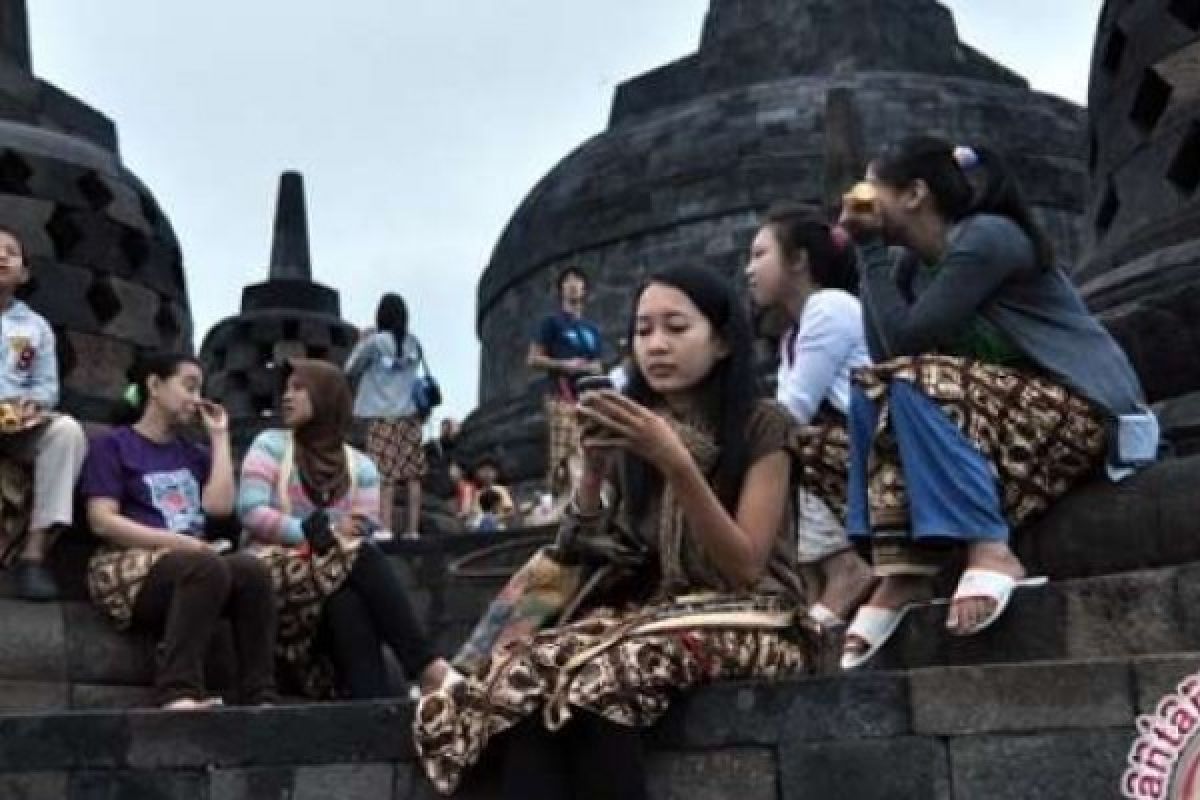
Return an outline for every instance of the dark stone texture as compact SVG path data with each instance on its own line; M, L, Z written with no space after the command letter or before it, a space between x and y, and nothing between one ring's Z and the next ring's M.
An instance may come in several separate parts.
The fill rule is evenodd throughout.
M719 91L802 74L825 75L855 71L896 71L958 76L1022 87L1028 86L1022 78L959 42L951 13L934 3L902 3L891 0L851 0L837 3L789 0L767 6L746 0L713 0L707 14L699 52L620 84L614 99L611 121L614 125ZM763 47L763 41L778 38L788 46Z
M1148 657L1140 659L1133 664L1135 705L1134 709L1136 714L1153 714L1159 703L1165 696L1176 691L1179 684L1185 679L1200 672L1200 657L1193 653Z
M207 775L201 772L164 772L123 771L113 772L78 773L71 776L69 800L209 800L209 783Z
M925 800L948 800L952 797L968 797L951 794L946 744L935 738L905 736L896 738L849 740L819 743L784 740L778 746L780 774L781 800L825 800L844 797L859 800L898 800L902 798L921 798Z
M413 752L409 732L411 708L395 703L308 705L267 709L231 708L183 717L151 711L129 713L127 717L131 740L128 752L128 764L143 769L198 767L217 762L224 766L328 763L411 759ZM320 730L319 756L308 736L296 736L295 732Z
M776 759L774 749L737 747L701 753L657 753L649 759L649 795L652 800L723 800L734 797L744 800L775 800L778 796Z
M27 771L115 768L124 764L130 745L129 729L126 719L118 715L99 713L73 713L67 714L22 715L0 716L0 773Z
M1085 256L1076 275L1090 304L1100 311L1132 358L1152 401L1200 390L1200 370L1188 356L1200 341L1196 310L1200 302L1200 204L1200 97L1196 90L1200 75L1194 66L1200 51L1200 31L1183 23L1166 0L1135 4L1120 0L1107 0L1100 13L1089 87L1091 196L1088 211Z
M1196 611L1200 590L1196 588L1200 564L1188 565L1053 582L1045 588L1016 591L1005 615L984 632L971 637L954 637L944 629L946 606L940 605L912 611L889 643L869 665L874 669L900 669L938 665L971 665L1117 657L1192 650L1200 646L1200 615Z
M290 767L270 767L266 768L232 769L215 769L210 774L209 800L253 800L281 798L292 798L295 781L295 770Z
M1108 662L1001 665L912 671L909 679L915 733L923 735L947 736L1010 731L1034 731L1052 728L1098 728L1127 726L1132 729L1133 713L1129 667L1125 661Z
M1018 532L1014 540L1017 553L1033 574L1047 574L1056 579L1071 578L1200 561L1200 537L1195 536L1195 489L1200 471L1200 456L1165 460L1115 485L1101 478L1075 489L1055 504L1047 516Z
M324 800L335 796L341 800L385 800L393 794L394 770L390 764L354 764L352 765L302 766L296 770L296 780L293 800Z
M31 709L64 710L70 706L68 686L65 682L25 680L0 680L0 712L23 711Z
M68 796L68 777L65 773L45 772L43 773L17 773L0 775L0 796L8 800L62 800Z
M1126 765L1125 758L1135 738L1132 727L1118 730L1012 736L957 737L949 742L955 798L1020 798L1024 800L1061 800L1065 798L1118 798L1120 777Z
M282 280L311 281L311 272L305 194L302 176L296 172L285 172L280 177L270 262L270 276L272 281Z
M0 599L0 677L21 680L64 680L66 676L65 641L61 607L55 604L33 605L20 601Z

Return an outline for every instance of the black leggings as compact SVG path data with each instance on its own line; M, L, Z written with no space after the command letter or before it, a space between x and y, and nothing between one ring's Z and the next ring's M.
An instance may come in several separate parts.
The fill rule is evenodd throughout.
M323 623L340 683L353 699L385 698L390 692L381 645L386 644L400 662L409 678L415 680L434 657L431 647L414 613L402 584L383 553L372 543L364 542L360 547L354 566L342 587L327 599L323 608Z
M504 735L507 746L504 756L501 797L505 800L536 798L542 800L643 800L647 797L645 764L640 730L616 724L590 712L575 710L573 718L563 730L553 733L546 730L539 713L525 720Z

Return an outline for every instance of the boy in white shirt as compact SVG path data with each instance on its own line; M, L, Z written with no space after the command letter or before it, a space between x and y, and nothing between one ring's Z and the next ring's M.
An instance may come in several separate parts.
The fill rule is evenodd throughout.
M0 408L4 409L5 425L0 426L0 456L32 461L34 470L33 505L30 526L15 568L16 593L26 600L45 601L57 598L58 589L44 562L57 531L73 522L73 491L88 446L81 426L71 417L54 411L60 398L54 334L47 321L14 296L18 288L30 279L20 240L12 231L0 229Z

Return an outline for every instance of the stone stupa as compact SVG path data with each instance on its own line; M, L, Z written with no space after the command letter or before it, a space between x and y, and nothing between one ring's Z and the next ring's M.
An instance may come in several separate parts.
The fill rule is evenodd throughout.
M205 336L200 353L211 396L224 404L230 416L235 446L244 447L259 430L278 425L278 405L281 387L278 366L289 356L325 359L341 365L357 338L356 328L341 319L339 292L312 279L303 177L297 172L284 172L280 179L274 224L268 281L244 287L240 314L217 323Z
M13 229L22 240L33 279L21 294L32 307L48 319L56 332L63 408L84 419L102 420L125 385L126 373L138 350L154 349L192 351L192 324L181 253L173 229L148 188L122 163L115 123L102 113L36 77L32 69L27 14L24 0L0 0L0 225Z
M1073 103L1031 90L1024 79L959 40L951 12L932 0L712 0L698 51L618 86L608 128L567 155L528 194L497 243L478 287L477 331L481 342L480 407L463 432L470 452L499 452L517 479L541 475L544 431L531 372L523 364L533 323L553 307L555 275L567 265L582 265L593 278L588 314L600 323L610 345L622 336L632 289L650 271L684 263L703 263L731 273L741 270L759 213L775 202L792 200L833 208L844 189L860 176L868 160L885 142L908 134L935 133L961 143L987 144L1010 157L1040 218L1067 260L1075 257L1085 189L1084 111Z

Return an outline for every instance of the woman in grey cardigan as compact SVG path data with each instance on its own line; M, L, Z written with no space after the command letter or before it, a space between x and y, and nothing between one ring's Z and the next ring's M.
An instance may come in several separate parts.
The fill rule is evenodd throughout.
M355 417L369 420L366 449L378 467L381 479L381 521L384 529L391 530L395 487L399 484L407 487L407 522L404 536L413 539L418 535L421 496L421 480L427 469L421 440L423 423L413 400L413 388L421 359L420 343L408 329L409 316L405 302L399 294L388 293L381 298L376 314L376 330L366 332L347 359L345 370L349 378L357 383L354 411Z
M874 366L858 372L852 394L848 531L869 538L879 586L848 630L843 666L851 669L871 658L912 606L931 597L930 578L940 570L949 546L966 546L967 563L945 622L951 633L970 636L998 619L1014 588L1046 582L1030 578L1009 547L1010 531L1049 507L1070 488L1106 465L1114 480L1154 457L1158 424L1144 407L1141 387L1124 353L1089 311L1056 263L1050 244L1034 222L1010 173L995 154L921 136L891 146L869 166L866 184L850 194L841 219L859 247L865 330Z

